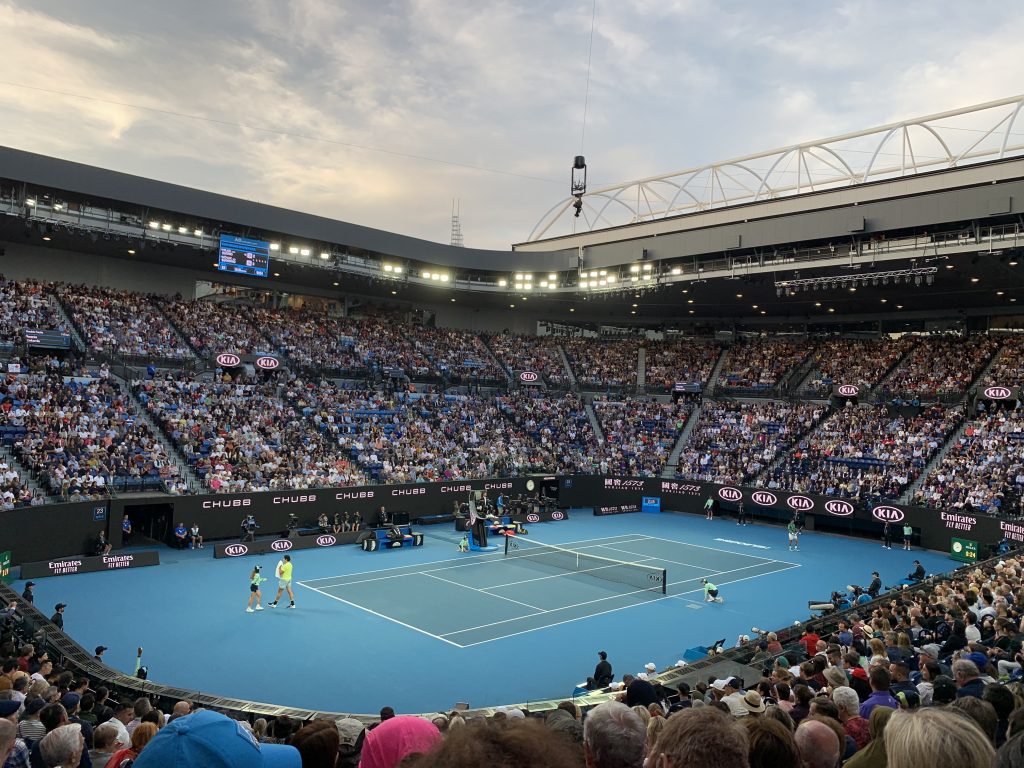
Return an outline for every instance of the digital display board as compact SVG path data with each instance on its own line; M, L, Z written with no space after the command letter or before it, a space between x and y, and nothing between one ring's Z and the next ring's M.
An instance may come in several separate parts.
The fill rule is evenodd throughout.
M262 277L268 277L270 254L269 242L231 235L221 234L220 240L217 270L239 274Z
M29 329L24 329L24 335L27 346L54 349L66 349L70 348L70 335L65 332L57 330Z

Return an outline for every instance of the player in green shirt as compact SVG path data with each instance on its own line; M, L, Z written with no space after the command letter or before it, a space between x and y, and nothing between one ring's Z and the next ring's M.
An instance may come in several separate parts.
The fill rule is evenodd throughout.
M250 595L246 612L262 611L261 599L262 597L260 585L268 579L261 576L261 567L257 564L253 569L250 575ZM252 606L255 601L255 608Z
M789 547L789 550L793 551L794 550L799 551L799 532L795 522L791 520L787 527Z
M723 603L724 599L719 595L719 591L717 587L707 579L702 579L701 581L704 590L706 602L714 602Z
M290 555L284 555L282 559L277 565L275 573L279 581L279 586L274 601L270 603L270 607L275 608L283 592L287 591L290 601L289 608L294 609L295 607L294 596L292 590L292 565Z

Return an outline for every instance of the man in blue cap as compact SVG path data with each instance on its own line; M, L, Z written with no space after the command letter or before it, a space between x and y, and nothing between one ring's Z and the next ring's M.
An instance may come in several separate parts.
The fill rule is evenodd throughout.
M133 768L188 768L194 766L205 768L302 768L301 754L293 746L258 743L242 724L223 715L209 710L201 710L193 714L177 718L170 722L155 735L135 761Z

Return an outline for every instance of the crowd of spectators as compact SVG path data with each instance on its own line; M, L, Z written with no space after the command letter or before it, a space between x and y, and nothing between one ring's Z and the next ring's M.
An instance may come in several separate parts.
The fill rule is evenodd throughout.
M856 407L848 403L795 445L785 458L759 479L759 484L770 488L870 500L899 498L909 485L920 475L927 463L964 418L961 407L946 409L938 405L926 407L916 416L906 416L885 406Z
M46 285L35 281L17 281L9 280L0 275L0 347L12 347L23 341L23 331L27 329L48 330L65 330L59 312L54 308L46 294Z
M1008 335L1001 337L1002 346L981 384L985 386L1017 387L1024 386L1024 335Z
M239 354L253 354L268 353L272 351L272 344L264 335L264 330L276 324L276 313L267 309L247 305L209 301L183 301L168 299L159 299L158 305L185 336L193 348L208 356L215 356L224 352Z
M905 336L898 339L883 338L866 340L860 339L830 339L817 342L812 353L814 361L807 387L821 395L830 396L833 385L846 384L856 385L863 389L869 389L875 386L896 363L913 347L913 337Z
M1019 410L995 410L970 420L961 436L954 442L941 461L928 475L915 493L915 502L926 506L949 508L971 512L1020 516L1023 511L1021 501L1024 490L1024 414Z
M736 342L728 348L718 379L718 385L727 388L771 389L779 385L783 378L804 360L810 351L810 346L805 342L782 338L758 338Z
M664 468L671 452L691 413L692 406L688 401L660 402L652 398L594 398L593 409L604 434L604 438L597 469L598 474L659 476Z
M136 394L172 440L182 451L196 473L211 490L218 493L364 484L368 479L351 457L330 444L319 431L313 429L301 411L286 401L275 383L205 382L188 377L168 375L133 383Z
M671 390L677 382L705 384L709 379L721 352L720 346L711 342L693 339L676 339L656 342L646 342L645 347L645 388L649 391L655 390L666 391Z
M566 337L561 340L562 346L570 362L575 377L579 386L587 389L601 389L621 391L635 387L637 382L639 343L633 340L606 340L578 337Z
M894 393L935 394L962 394L999 348L1000 342L997 337L985 335L975 335L965 339L955 336L925 337L920 339L904 360L884 383L884 388Z
M484 337L487 345L511 376L514 371L525 370L540 374L547 385L556 388L566 388L570 381L559 348L557 339L547 336L530 336L504 332Z
M591 424L583 401L578 395L546 396L541 392L528 392L497 396L496 401L499 409L511 426L510 439L517 441L530 441L530 467L546 467L545 471L591 473L596 472L600 444Z
M61 499L73 501L107 496L117 480L140 490L144 487L161 488L177 480L177 467L145 423L136 418L128 396L113 381L106 378L65 378L58 373L35 373L9 377L0 388L0 427L20 463Z
M785 403L776 401L744 402L706 400L701 406L696 422L680 454L676 471L679 478L731 484L743 483L754 479L802 435L814 427L824 417L826 410L822 405Z
M138 293L76 285L60 284L56 289L57 295L79 330L87 346L97 352L124 357L162 358L179 360L192 357L191 353L170 325L165 316L152 302L152 298Z

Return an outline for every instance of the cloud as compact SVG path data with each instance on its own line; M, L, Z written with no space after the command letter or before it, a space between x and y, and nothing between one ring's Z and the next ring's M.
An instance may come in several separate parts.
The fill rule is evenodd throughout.
M543 212L568 194L569 167L581 144L592 0L470 3L465 0L316 0L223 2L137 0L129 6L50 0L27 9L0 0L0 35L7 62L19 62L17 71L1 77L30 88L0 85L0 141L8 145L446 242L452 198L460 198L467 245L501 248L525 238ZM1017 92L1024 56L1009 27L986 23L1004 10L989 0L951 9L915 0L897 6L877 0L849 0L840 4L706 4L685 0L598 0L584 148L593 186L662 173ZM398 155L393 152L507 171L530 179ZM32 89L62 90L101 100L67 97Z

